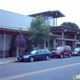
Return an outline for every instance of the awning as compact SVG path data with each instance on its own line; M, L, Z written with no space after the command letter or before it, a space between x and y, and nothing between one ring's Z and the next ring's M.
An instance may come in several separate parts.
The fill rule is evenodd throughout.
M61 38L57 38L55 39L60 40L71 41L80 41L76 39L71 39Z
M42 15L43 16L51 17L54 18L65 17L65 15L63 14L58 10L54 11L48 11L37 13L29 15L28 16L34 17Z

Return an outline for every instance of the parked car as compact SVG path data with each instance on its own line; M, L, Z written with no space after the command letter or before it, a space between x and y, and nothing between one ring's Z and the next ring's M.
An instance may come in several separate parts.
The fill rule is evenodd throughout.
M32 62L36 60L41 60L42 59L49 60L51 56L51 52L47 49L35 49L31 51L30 51L23 55L18 57L18 60L21 61L31 61Z
M52 52L52 57L56 57L55 56L62 58L65 56L71 57L72 51L70 46L60 46L58 47L54 50L50 51Z
M72 53L72 55L80 56L80 47L77 47L76 49L75 47Z

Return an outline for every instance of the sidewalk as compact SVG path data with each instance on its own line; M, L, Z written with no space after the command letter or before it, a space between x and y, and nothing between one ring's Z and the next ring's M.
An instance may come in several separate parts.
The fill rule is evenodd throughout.
M10 57L8 58L0 58L0 65L7 64L11 62L17 61L17 57Z

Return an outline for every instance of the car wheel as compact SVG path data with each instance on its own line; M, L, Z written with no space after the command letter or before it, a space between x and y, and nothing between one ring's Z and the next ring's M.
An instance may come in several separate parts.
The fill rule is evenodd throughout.
M60 54L60 58L63 58L64 57L63 54Z
M71 57L71 53L69 53L68 57Z
M30 59L30 62L34 62L34 58L32 56Z
M48 56L46 56L46 60L49 60L51 58Z

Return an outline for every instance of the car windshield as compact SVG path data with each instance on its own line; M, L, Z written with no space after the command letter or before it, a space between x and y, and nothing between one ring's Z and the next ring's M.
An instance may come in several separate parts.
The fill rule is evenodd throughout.
M37 50L33 50L33 52L32 50L30 54L36 54Z
M79 48L76 48L73 50L78 51L79 51Z
M31 50L26 53L23 55L30 54L34 54L38 51L36 50Z
M64 47L57 47L57 50L64 50Z

